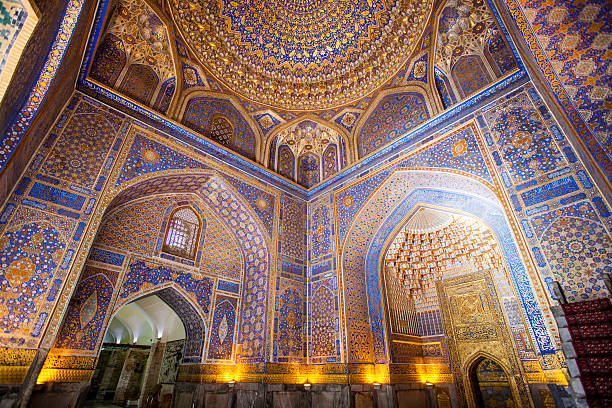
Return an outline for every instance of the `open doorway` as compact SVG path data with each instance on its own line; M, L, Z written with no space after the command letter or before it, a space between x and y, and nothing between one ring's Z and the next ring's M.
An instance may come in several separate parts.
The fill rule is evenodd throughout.
M473 363L469 372L470 384L471 382L475 402L477 407L482 408L512 408L517 406L513 397L507 374L500 364L489 358L483 358Z
M147 408L151 407L162 408L170 408L179 365L182 357L185 341L185 329L181 320L174 310L159 297L155 295L149 295L122 306L113 317L106 332L96 368L92 378L87 407L110 407L114 406Z

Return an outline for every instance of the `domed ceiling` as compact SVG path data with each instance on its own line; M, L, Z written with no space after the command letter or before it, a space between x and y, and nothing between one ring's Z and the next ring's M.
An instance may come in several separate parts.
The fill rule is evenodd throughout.
M128 110L154 111L155 121L164 123L167 117L190 133L185 142L191 143L193 133L251 160L306 188L311 188L399 139L406 139L414 129L422 128L429 121L470 97L481 99L487 96L480 91L518 71L518 64L488 4L482 0L448 0L440 2L408 0L285 0L112 0L116 6L105 9L108 16L101 20L88 74L94 92L109 93L108 97ZM307 127L321 131L306 131Z
M171 13L178 29L200 62L220 81L236 93L252 101L273 107L291 110L319 110L343 105L361 98L376 90L387 81L405 64L426 24L431 8L431 1L400 0L396 1L366 0L339 1L327 0L253 0L241 1L175 0L170 2Z

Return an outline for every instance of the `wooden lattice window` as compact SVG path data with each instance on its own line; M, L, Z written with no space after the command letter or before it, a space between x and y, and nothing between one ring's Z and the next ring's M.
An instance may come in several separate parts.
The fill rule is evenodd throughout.
M213 118L210 128L210 136L213 140L226 147L231 148L232 144L234 129L230 121L223 117L219 116Z
M182 207L175 210L169 219L163 246L163 252L178 256L185 258L194 259L196 246L198 240L201 227L201 221L195 212L189 207Z

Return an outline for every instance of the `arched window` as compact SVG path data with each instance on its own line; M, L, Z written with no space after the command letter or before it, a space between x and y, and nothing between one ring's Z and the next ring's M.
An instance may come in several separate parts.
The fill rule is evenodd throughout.
M193 259L195 256L195 251L201 227L201 223L199 218L195 212L189 207L182 207L175 210L172 214L169 220L162 251L167 253L185 258Z
M212 118L210 130L210 135L211 139L215 140L220 144L231 149L234 130L232 125L226 118L219 116Z

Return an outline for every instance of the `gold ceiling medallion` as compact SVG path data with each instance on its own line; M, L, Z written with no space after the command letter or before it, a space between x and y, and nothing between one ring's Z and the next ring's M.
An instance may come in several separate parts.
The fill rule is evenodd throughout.
M419 2L408 0L389 2L381 0L358 0L338 2L329 0L294 0L281 2L277 0L218 1L200 0L173 0L171 4L172 14L178 29L202 65L214 76L239 95L258 103L288 110L319 110L344 105L364 97L381 87L407 62L425 26L432 8L431 1Z

